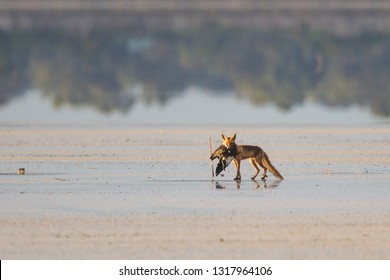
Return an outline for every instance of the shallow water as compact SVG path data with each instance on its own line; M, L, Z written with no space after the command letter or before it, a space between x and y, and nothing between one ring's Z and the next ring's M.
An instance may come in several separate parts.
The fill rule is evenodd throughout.
M26 164L27 174L23 176L9 173L0 174L1 216L22 216L27 215L40 216L51 215L66 216L71 215L122 216L143 214L154 215L254 215L258 213L263 215L326 214L390 214L389 172L375 171L375 166L366 166L363 170L360 165L347 166L350 171L327 173L317 171L317 167L305 168L301 165L279 166L287 180L281 181L270 175L267 180L250 181L248 176L253 173L249 164L243 164L243 179L240 184L233 181L234 169L228 170L226 176L211 179L210 165L195 163L155 163L153 167L148 164L102 163L90 163L41 163L38 168L34 168L32 163ZM51 170L46 174L39 170ZM0 167L4 169L4 162Z

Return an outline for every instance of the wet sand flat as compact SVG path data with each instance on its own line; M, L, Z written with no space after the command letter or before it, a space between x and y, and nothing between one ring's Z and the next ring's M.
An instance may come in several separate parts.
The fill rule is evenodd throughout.
M348 126L252 127L241 128L225 127L132 126L110 125L79 126L71 125L54 126L46 125L22 126L0 125L0 225L0 259L390 259L390 128L385 125L378 125L355 127ZM230 134L237 132L238 144L257 144L267 152L271 160L286 179L281 182L270 174L266 181L249 181L254 171L247 161L242 164L243 181L239 184L231 180L235 175L234 165L229 167L224 176L211 179L208 140L210 135L215 149L220 143L220 133ZM19 167L26 168L26 175L17 175Z

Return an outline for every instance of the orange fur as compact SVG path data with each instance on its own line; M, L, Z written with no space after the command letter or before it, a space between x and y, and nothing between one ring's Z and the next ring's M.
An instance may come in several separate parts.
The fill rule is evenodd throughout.
M269 170L273 175L281 180L285 179L274 166L273 166L269 159L267 154L258 146L246 145L237 145L235 141L236 139L236 133L232 137L228 137L222 134L223 144L229 149L236 148L236 154L233 159L234 164L236 168L237 172L236 176L233 180L241 180L240 165L241 160L249 159L250 164L256 169L256 173L251 179L254 181L260 171L259 166L263 169L263 173L261 179L265 179L267 176L267 170Z

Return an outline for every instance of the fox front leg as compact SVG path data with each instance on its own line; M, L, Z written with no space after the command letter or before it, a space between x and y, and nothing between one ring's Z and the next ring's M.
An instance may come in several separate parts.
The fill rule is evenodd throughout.
M241 180L240 167L240 161L238 161L234 159L233 161L237 171L236 176L234 179L235 181L239 181Z

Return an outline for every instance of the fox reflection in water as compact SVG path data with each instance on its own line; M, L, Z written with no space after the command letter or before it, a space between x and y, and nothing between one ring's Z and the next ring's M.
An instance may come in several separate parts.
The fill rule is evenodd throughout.
M278 187L281 181L282 180L276 180L269 182L266 180L261 180L261 183L260 183L256 180L251 180L255 185L255 189L259 189L260 187L265 188L274 188ZM221 184L217 181L215 181L215 188L218 189L226 189L227 187ZM236 188L239 189L241 188L241 183L240 181L236 181Z

